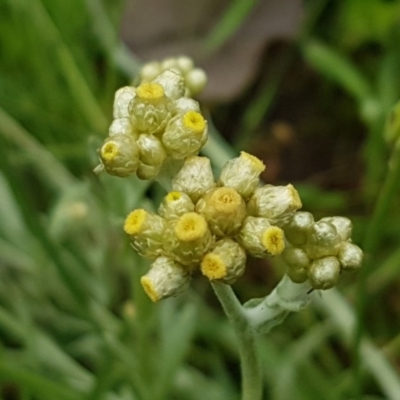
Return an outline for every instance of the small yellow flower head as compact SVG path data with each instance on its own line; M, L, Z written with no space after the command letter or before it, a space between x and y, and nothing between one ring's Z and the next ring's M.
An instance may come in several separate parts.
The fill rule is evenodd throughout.
M148 273L141 278L141 283L146 293L153 302L156 302L165 298L177 296L187 290L190 280L190 275L184 267L178 263L167 257L161 256L154 261Z
M109 128L109 135L110 137L118 135L127 135L132 136L136 140L138 136L137 132L134 131L129 118L117 118L119 119L114 119Z
M224 186L231 187L237 190L240 195L245 199L250 197L259 184L259 176L265 169L265 165L256 157L242 151L240 156L231 160L226 163L221 172L218 184Z
M184 214L178 219L168 221L163 243L165 254L166 254L190 269L197 268L204 255L211 247L213 243L213 239L210 231L204 217L194 212L190 212Z
M314 223L314 218L312 214L308 212L297 211L293 216L289 223L285 224L283 228L284 230L286 239L293 245L304 245L307 240L307 236L311 231L313 227Z
M100 158L105 169L108 174L121 177L125 177L135 173L139 165L139 149L133 137L121 134L107 138L99 151Z
M327 256L336 256L339 250L341 238L336 229L334 225L328 222L322 221L317 221L312 227L310 231L307 236L307 242L304 248L307 254L311 259L315 259Z
M172 70L166 70L156 77L153 81L154 84L158 84L162 86L164 90L165 95L171 99L176 100L184 96L185 90L185 84L182 75Z
M142 100L153 103L156 103L164 99L164 89L162 85L157 83L145 82L136 88L136 94L139 99Z
M245 270L246 256L245 250L235 241L229 238L225 238L217 242L213 250L205 255L201 263L201 272L211 280L216 280L228 284L235 283L236 279L243 275Z
M136 95L136 91L134 87L127 86L119 89L115 94L113 110L113 116L115 119L124 118L129 118L130 114L129 113L129 105L131 101Z
M141 163L148 165L155 166L161 166L167 157L166 151L164 147L159 138L153 135L147 134L141 134L137 140L137 144L139 148L140 159Z
M209 158L195 156L186 158L182 167L173 180L172 185L174 191L179 191L184 192L189 195L195 204L201 196L209 190L215 187L215 182Z
M247 214L245 202L235 189L226 187L221 187L210 190L202 196L196 205L196 211L202 214L208 223L213 234L219 237L226 236L233 236L238 233Z
M194 204L188 195L185 193L177 191L169 192L164 198L158 210L159 215L166 219L174 219L178 218L184 214L189 213L194 211Z
M263 258L280 254L285 249L284 235L282 230L276 226L272 226L267 218L254 217L248 216L244 221L238 236L236 238L238 242L243 246L248 254L254 257Z
M308 277L311 284L314 289L323 290L329 289L333 287L337 282L339 278L340 274L340 264L336 257L328 256L313 261L308 271Z
M276 226L271 226L265 230L261 237L261 241L264 247L268 253L274 256L281 254L285 247L285 243L283 230Z
M163 143L169 155L175 159L182 159L197 154L204 145L207 140L207 122L201 114L195 111L189 111L182 115L179 115L170 120L166 127L164 134L162 136Z
M130 237L132 242L132 246L137 250L139 254L146 258L154 259L162 254L163 238L165 223L164 219L157 215L148 212L143 209L137 209L130 213L127 217L124 224L124 230Z
M340 245L339 251L337 256L339 261L341 265L345 271L353 271L359 269L361 266L363 257L363 253L361 249L356 245L347 241L343 241Z
M295 188L290 184L286 186L280 186L266 185L255 190L248 203L248 213L253 216L266 218L273 224L281 226L290 219L293 215L302 205L299 195Z

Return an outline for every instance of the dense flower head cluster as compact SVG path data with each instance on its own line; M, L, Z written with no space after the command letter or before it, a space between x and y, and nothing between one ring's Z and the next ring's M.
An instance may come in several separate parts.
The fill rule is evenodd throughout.
M342 271L353 271L360 267L363 254L360 248L351 242L352 223L349 219L342 217L328 217L315 222L312 214L299 210L302 206L298 191L290 184L284 186L262 185L260 175L265 169L264 164L256 157L244 152L226 163L215 180L209 158L197 156L207 139L207 123L201 113L198 102L191 98L205 87L206 79L204 71L194 67L192 59L185 57L178 57L145 64L140 72L137 84L121 88L116 92L114 104L114 119L109 129L109 134L99 151L101 164L96 170L104 169L109 174L124 177L135 174L141 179L156 179L166 160L179 160L181 168L172 178L172 191L165 196L156 214L139 208L133 211L125 219L124 230L129 235L133 247L142 256L153 261L149 270L141 279L142 286L153 301L181 294L187 289L193 272L198 270L211 281L232 284L244 273L248 256L262 258L280 255L287 266L287 274L294 283L309 282L314 289L328 289L334 286Z
M314 289L329 289L336 284L342 271L352 271L358 269L361 265L363 254L361 249L351 242L352 224L348 218L342 217L327 217L315 222L312 213L299 211L295 213L291 220L284 227L287 246L281 255L288 267L287 273L293 282L300 283L308 279Z
M154 260L150 270L142 279L142 286L153 301L180 294L187 288L192 272L198 269L210 280L231 284L244 273L248 255L261 258L276 256L282 253L285 247L285 236L281 225L302 206L297 192L291 184L285 187L267 185L260 187L259 176L265 167L259 159L243 151L240 156L229 161L223 168L218 180L214 178L209 159L205 157L193 156L187 158L172 182L173 191L167 194L160 205L157 214L150 213L142 209L132 211L126 219L124 229L131 239L132 245L142 256Z
M186 57L165 60L161 63L149 63L144 66L140 74L142 78L137 86L127 86L118 90L115 95L113 114L114 118L110 126L108 136L99 150L101 166L95 170L103 169L109 174L121 177L129 176L135 174L141 179L153 179L158 175L165 161L169 158L180 160L192 155L196 155L207 140L207 123L200 111L199 103L190 97L193 93L197 93L204 87L206 80L204 72L200 69L194 68L192 60Z

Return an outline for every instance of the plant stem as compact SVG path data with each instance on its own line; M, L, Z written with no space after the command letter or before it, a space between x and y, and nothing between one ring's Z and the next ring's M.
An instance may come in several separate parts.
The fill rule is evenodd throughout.
M229 320L233 327L237 337L241 364L242 382L242 400L262 400L262 378L260 364L256 349L256 340L254 332L249 325L242 306L232 290L231 286L220 283L211 283L214 290Z

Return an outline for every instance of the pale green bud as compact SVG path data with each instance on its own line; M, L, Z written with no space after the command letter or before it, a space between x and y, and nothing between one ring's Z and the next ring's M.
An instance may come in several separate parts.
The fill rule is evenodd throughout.
M186 74L194 68L194 64L193 60L189 57L185 56L181 56L177 58L176 61L177 66L183 74Z
M281 254L285 247L284 235L283 230L276 226L272 226L268 220L264 218L247 216L236 239L245 249L248 254L254 257L262 258L273 255L273 256Z
M146 275L141 278L141 283L146 293L150 298L154 302L170 297L175 297L181 294L187 290L190 280L190 275L186 269L183 266L169 258L161 256L159 257L152 263L151 268Z
M210 228L212 233L218 237L225 236L233 236L238 233L247 214L246 206L244 200L234 188L220 187L211 190L204 194L199 200L196 205L196 211L204 216Z
M308 274L306 269L304 268L297 268L299 269L292 268L288 268L286 272L286 273L292 281L292 282L300 284L306 282L308 278Z
M285 237L291 244L296 245L302 245L306 243L307 239L307 235L311 230L314 224L314 218L312 214L308 212L302 212L300 211L295 213L289 223L284 225Z
M308 271L308 275L311 285L314 289L318 289L325 290L334 287L338 280L340 275L340 264L336 257L331 256L327 257L321 258L313 261Z
M166 228L163 242L165 253L166 254L190 269L198 267L205 253L208 252L213 244L213 238L204 217L194 212L183 214L178 220L171 220L167 222L167 228Z
M142 66L140 73L141 79L144 81L151 81L157 77L162 71L160 63L156 61L151 62L147 63L146 64Z
M114 101L113 112L113 116L115 119L122 118L127 118L130 116L129 109L129 105L131 101L136 95L136 91L134 87L127 86L123 87L116 91Z
M105 169L108 174L121 177L125 177L135 173L139 165L139 149L133 137L121 134L107 138L99 151L100 157Z
M361 249L356 245L346 241L342 241L340 245L339 251L337 257L342 266L344 270L355 270L360 269L363 257L363 253Z
M150 213L143 209L137 209L130 213L127 217L124 224L124 231L130 236L133 246L141 256L151 259L154 259L163 254L162 253L163 238L165 227L165 222L163 218L158 215Z
M320 221L328 222L335 226L336 229L342 240L347 240L351 238L352 232L352 224L351 220L345 217L335 216L333 217L326 217L321 219Z
M140 162L139 166L136 172L137 177L142 180L151 180L155 178L155 177L159 175L161 168L162 165L150 165Z
M207 141L207 135L208 131L207 126L207 122L200 113L193 111L189 111L184 114L176 116L169 121L162 136L162 140L168 154L175 159L182 159L192 155L196 155Z
M307 237L307 242L305 246L305 250L310 258L314 259L327 256L334 256L338 254L341 238L336 229L334 225L328 222L320 221L314 224Z
M298 269L303 269L308 268L311 262L310 258L309 258L304 250L298 247L286 246L284 250L281 255L283 259L291 268Z
M248 211L250 215L267 218L272 224L281 225L287 221L302 205L299 195L295 188L290 184L286 186L280 186L266 185L255 190L248 203Z
M178 63L176 58L172 57L167 57L169 58L166 58L161 61L161 65L162 71L165 71L169 69L179 69Z
M129 103L129 111L133 128L142 133L154 134L159 133L165 128L167 122L171 115L170 109L172 105L171 102L165 95L164 89L162 85L156 83L144 82L136 90L136 97Z
M235 158L227 162L222 169L219 179L219 185L233 188L245 199L251 196L259 184L259 176L265 169L265 165L256 157L242 151L240 157Z
M244 273L246 264L246 252L238 243L233 240L228 238L225 238L217 242L213 250L206 254L201 262L201 272L211 280L216 280L228 284L232 284Z
M194 111L200 113L200 107L198 102L193 99L186 97L182 97L174 101L174 110L176 114L184 114L188 112L189 111Z
M195 204L203 194L216 186L214 180L209 158L194 156L186 158L184 164L173 180L172 185L174 191L179 191L187 193Z
M195 208L194 204L190 198L186 193L174 191L167 194L160 205L158 211L159 215L166 219L174 219L178 218L184 214L189 212L193 212Z
M159 138L153 135L147 134L141 134L137 140L137 144L139 148L140 155L140 159L143 164L159 166L163 163L167 156L165 149Z
M185 84L184 79L181 74L175 72L171 70L166 70L156 77L153 82L161 85L164 89L165 95L171 99L176 100L183 96L185 92Z
M204 70L199 68L194 68L186 74L185 79L186 85L192 95L194 95L198 94L203 90L207 83L207 76Z
M109 131L109 136L111 137L117 135L129 135L136 139L137 139L138 134L134 131L129 118L117 118L119 119L114 119L110 126Z

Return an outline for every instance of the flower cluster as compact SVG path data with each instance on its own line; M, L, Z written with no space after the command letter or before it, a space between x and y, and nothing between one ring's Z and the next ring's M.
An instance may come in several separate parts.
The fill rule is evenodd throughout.
M128 86L119 89L115 95L113 115L114 119L109 129L109 134L99 150L101 166L95 170L104 169L108 173L115 176L124 177L135 174L141 179L152 179L156 177L167 158L182 160L189 156L196 155L207 140L207 123L201 113L198 102L188 96L201 90L205 83L205 76L203 71L193 67L192 61L184 56L159 65L146 64L143 68L141 74L143 78L136 87Z
M361 249L351 242L352 224L348 218L342 217L327 217L315 222L312 214L308 212L296 212L292 219L284 227L287 244L282 256L288 267L287 273L293 282L299 283L304 282L308 279L314 289L329 289L336 284L342 271L354 271L361 266L363 254Z
M158 210L158 214L153 214L141 209L131 212L126 219L124 229L131 239L133 246L142 256L154 260L151 268L141 281L146 292L153 301L182 293L188 286L191 274L197 268L209 279L231 284L244 273L247 255L262 258L281 254L285 247L284 233L281 227L302 206L297 191L290 185L283 187L268 185L259 188L259 176L265 167L259 159L243 151L240 156L229 161L223 168L217 182L214 178L209 159L204 157L193 156L186 159L182 167L172 181L173 191L166 195Z

